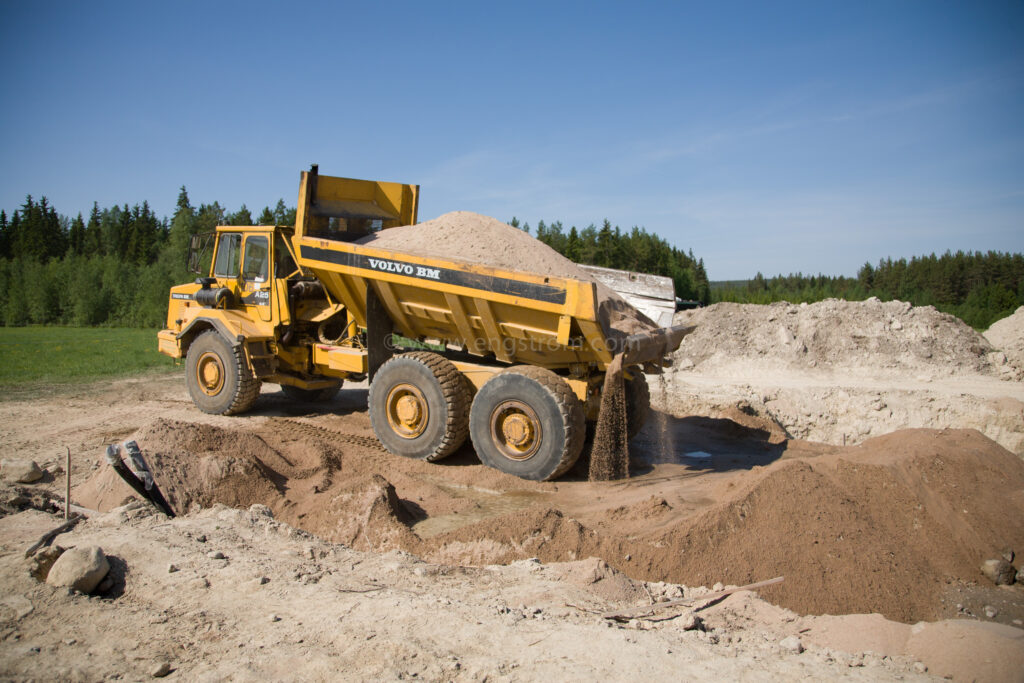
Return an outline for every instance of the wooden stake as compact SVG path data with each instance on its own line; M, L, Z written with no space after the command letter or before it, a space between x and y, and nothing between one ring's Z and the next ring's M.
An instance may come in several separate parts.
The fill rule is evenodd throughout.
M698 596L657 603L650 605L626 610L606 612L601 615L604 619L625 619L643 616L666 607L676 606L699 601L712 601L739 591L752 590L782 582L785 578L781 576L775 578L738 587Z
M71 501L70 503L71 480L71 459L70 448L66 447L67 451L66 460L66 492L64 516L65 520L69 520L70 516L70 509Z

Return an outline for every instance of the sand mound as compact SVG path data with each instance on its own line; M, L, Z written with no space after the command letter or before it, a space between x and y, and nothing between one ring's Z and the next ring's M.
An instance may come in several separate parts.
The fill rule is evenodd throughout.
M670 531L662 539L680 563L671 576L692 585L717 581L740 584L769 576L786 575L786 582L764 592L768 599L802 613L880 613L891 619L910 622L937 616L938 599L949 580L982 581L978 568L983 559L997 557L1001 548L1024 548L1024 462L973 431L945 432L914 430L873 439L842 454L808 459L778 461L763 472L749 475L748 484L735 499L704 514L691 526Z
M636 580L710 585L717 582L742 584L782 574L786 582L765 591L765 598L803 613L877 612L905 622L940 616L939 597L947 581L981 581L978 564L1007 548L1024 549L1024 462L974 431L903 431L817 457L784 457L767 466L733 472L726 487L704 491L715 498L697 509L678 496L649 495L620 498L609 485L578 482L543 484L516 480L467 462L446 467L396 457L341 440L343 452L333 445L330 431L286 420L254 424L239 430L159 419L135 435L166 497L179 512L220 503L243 509L257 502L270 508L276 518L327 539L364 550L402 550L445 564L501 564L532 557L548 562L603 558L611 567ZM123 503L133 494L106 465L73 493L77 503L104 511ZM430 517L465 519L426 538L414 533L413 524ZM785 446L778 433L740 411L751 424L735 428L758 434L769 445ZM599 578L621 592L625 585L609 573Z
M488 216L466 211L455 211L419 224L388 229L357 240L360 244L424 256L463 261L498 268L526 271L543 275L596 282L594 278L571 261L525 232ZM601 283L597 283L599 316L609 334L631 334L655 328L656 325L617 294Z
M988 356L992 349L987 340L956 317L942 313L930 306L918 307L899 301L882 302L875 298L855 303L833 299L811 304L795 305L783 302L766 305L723 303L676 314L675 324L697 324L697 330L685 339L675 355L679 368L704 370L732 365L741 360L777 369L783 367L801 370L812 368L842 370L867 376L885 375L893 370L939 376L971 374L998 375Z
M1017 309L1013 314L996 322L983 335L989 342L1002 356L997 358L996 362L1001 366L1005 366L1007 374L1018 380L1024 378L1024 306Z

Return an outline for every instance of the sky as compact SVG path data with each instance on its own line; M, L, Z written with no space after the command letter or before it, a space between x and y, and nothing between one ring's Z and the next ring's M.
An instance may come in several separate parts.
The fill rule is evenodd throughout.
M203 2L0 2L0 206L10 214L30 195L45 196L64 215L147 200L159 216L171 215L182 184L195 204L218 201L230 211L296 201L299 172L318 162L323 174L420 184L420 221L454 210L584 227L607 219L624 229L639 225L703 259L712 281L795 272L852 275L866 262L954 250L1024 252L1024 1L670 2Z

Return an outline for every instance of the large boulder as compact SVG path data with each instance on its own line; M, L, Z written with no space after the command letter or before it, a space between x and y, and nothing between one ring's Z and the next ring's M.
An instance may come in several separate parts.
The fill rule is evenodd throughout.
M3 478L9 481L13 481L19 483L34 483L43 477L43 473L36 462L31 460L11 459L4 459L0 464L0 468Z
M88 546L69 549L61 554L50 569L46 579L47 584L58 587L67 587L85 594L92 593L110 570L110 565L101 548L97 546Z

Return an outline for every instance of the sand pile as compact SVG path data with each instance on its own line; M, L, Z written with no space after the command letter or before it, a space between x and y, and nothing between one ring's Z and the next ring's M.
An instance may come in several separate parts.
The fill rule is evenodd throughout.
M594 278L571 261L525 232L488 216L466 211L455 211L416 225L387 229L358 240L359 244L417 255L463 261L498 268L524 271L543 275L596 282ZM597 283L599 316L609 334L631 334L655 328L654 323L605 285Z
M880 613L891 619L908 622L937 617L940 597L951 580L982 581L978 568L983 559L997 557L1004 548L1024 548L1024 462L973 431L914 430L881 437L839 454L806 459L777 461L762 473L752 473L736 498L700 517L693 525L673 530L661 539L680 560L674 578L685 578L689 584L716 581L741 584L769 576L786 575L786 582L764 593L771 600L801 613Z
M903 622L940 616L939 596L949 580L980 581L979 563L1011 547L1024 554L1024 462L976 432L915 430L897 433L827 455L778 459L770 465L732 473L728 486L705 490L715 503L686 510L683 498L635 497L626 503L610 485L581 482L538 483L521 481L468 462L447 467L392 456L351 443L331 444L328 431L276 420L237 430L160 419L136 435L164 493L178 511L221 503L243 508L257 502L270 508L278 519L332 541L367 550L405 550L432 561L453 564L493 564L534 557L546 562L601 558L633 579L711 585L717 582L742 584L782 574L786 583L765 591L767 599L803 613L878 612ZM105 466L73 493L76 503L104 510L124 502L132 492ZM432 517L464 520L428 537L415 534L414 523ZM517 511L478 514L482 502L501 499L501 490L516 494Z
M1019 380L1024 379L1024 306L1021 306L1011 315L996 322L985 332L984 336L997 351L994 361L1001 370L1012 379Z
M930 306L918 307L899 301L883 302L873 298L862 302L829 299L818 303L795 305L783 302L766 305L723 303L676 314L675 324L697 324L697 330L685 339L675 355L678 368L705 370L728 366L742 360L776 369L783 367L801 370L813 368L838 370L868 376L883 376L895 370L932 376L973 374L998 375L988 356L993 351L988 341L956 317L942 313Z

